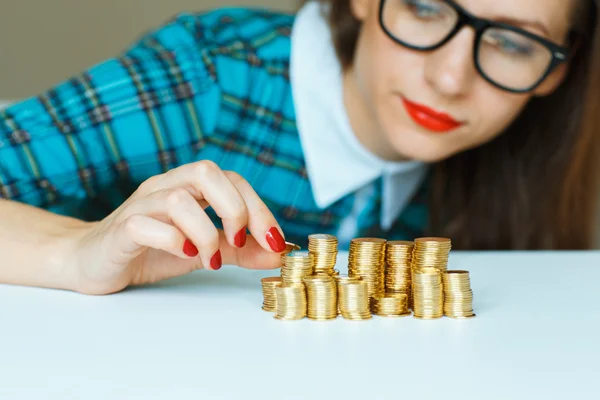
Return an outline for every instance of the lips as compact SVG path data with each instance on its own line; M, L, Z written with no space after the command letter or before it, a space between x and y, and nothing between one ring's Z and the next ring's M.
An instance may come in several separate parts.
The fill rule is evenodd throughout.
M415 123L431 131L438 133L446 133L458 128L464 124L456 120L447 114L438 112L426 106L411 102L403 97L402 99L403 103L408 113Z

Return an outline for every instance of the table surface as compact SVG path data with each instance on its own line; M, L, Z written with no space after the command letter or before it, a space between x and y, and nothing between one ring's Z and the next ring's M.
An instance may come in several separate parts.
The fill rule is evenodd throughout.
M250 271L227 265L219 272L202 271L147 287L134 288L115 295L95 297L60 291L0 285L0 399L9 399L321 399L380 399L386 396L420 399L545 399L596 398L600 391L596 383L600 370L600 252L467 253L452 252L449 268L470 270L476 318L468 320L418 320L412 317L398 318L375 317L367 321L280 321L261 309L261 277L276 275L278 271ZM346 273L347 253L340 253L337 268Z

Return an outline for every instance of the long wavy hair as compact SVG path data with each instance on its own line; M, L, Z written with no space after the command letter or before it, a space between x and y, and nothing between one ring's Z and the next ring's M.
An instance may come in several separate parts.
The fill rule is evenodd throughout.
M581 0L573 26L573 36L577 38L575 52L570 62L568 75L560 87L551 95L532 99L516 120L496 139L477 148L463 152L432 166L432 187L430 191L430 215L428 234L453 238L453 248L476 250L531 250L552 249L567 250L588 249L592 247L598 226L597 214L600 202L600 31L596 25L599 9L592 0ZM361 24L352 14L349 0L320 0L329 5L327 14L339 60L345 69L352 65Z

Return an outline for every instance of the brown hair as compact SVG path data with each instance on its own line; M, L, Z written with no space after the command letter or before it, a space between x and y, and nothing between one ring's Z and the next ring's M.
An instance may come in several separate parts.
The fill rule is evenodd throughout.
M596 213L598 209L600 173L600 30L595 27L599 9L591 5L593 13L586 7L577 10L578 47L571 61L569 73L562 85L550 96L533 99L509 128L494 140L478 148L466 151L433 165L430 204L429 234L453 238L453 248L486 250L495 249L587 249L592 247L597 224ZM328 17L338 57L345 68L352 64L361 23L351 13L350 0L320 0L330 6Z

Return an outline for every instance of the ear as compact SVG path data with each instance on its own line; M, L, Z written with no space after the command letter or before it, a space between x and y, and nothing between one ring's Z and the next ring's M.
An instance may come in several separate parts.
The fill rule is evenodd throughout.
M366 19L369 14L369 9L371 4L371 0L350 0L350 5L352 13L356 19L362 22Z
M547 77L543 83L534 90L533 95L536 97L544 97L549 95L553 93L560 85L566 77L569 69L569 63L563 63L558 67Z

